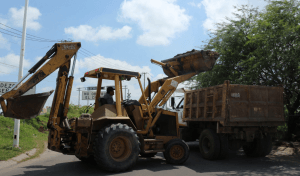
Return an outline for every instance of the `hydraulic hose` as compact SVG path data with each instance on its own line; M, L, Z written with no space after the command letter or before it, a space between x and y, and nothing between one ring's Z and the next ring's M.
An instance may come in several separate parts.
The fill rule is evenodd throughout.
M148 82L148 86L149 96L149 103L151 103L151 82L149 78L147 78Z

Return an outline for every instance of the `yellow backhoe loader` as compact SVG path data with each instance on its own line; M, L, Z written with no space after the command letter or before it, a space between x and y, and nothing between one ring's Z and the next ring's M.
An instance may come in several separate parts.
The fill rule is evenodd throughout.
M152 82L149 79L149 84L145 91L143 90L140 79L141 75L137 72L127 71L101 67L85 73L81 80L83 82L87 79L97 79L98 81L94 110L92 114L83 114L78 118L68 120L67 116L73 81L73 76L77 52L82 44L78 42L70 43L56 43L39 62L30 69L27 75L9 91L0 97L0 102L5 116L20 119L27 119L36 117L39 113L44 105L47 99L53 91L34 95L20 96L52 73L57 69L59 69L54 97L48 123L49 132L48 143L48 149L70 155L74 155L84 162L97 162L98 165L105 170L117 172L127 170L133 167L138 159L139 155L146 157L152 157L158 152L163 152L165 158L168 163L175 164L182 164L188 159L189 153L189 149L185 142L180 139L178 118L177 113L162 109L161 106L165 104L177 87L179 83L188 79L200 72L211 70L218 56L217 52L207 51L199 51L193 50L189 52L175 56L175 57L161 62L153 60L150 61L161 66L168 77ZM139 100L123 100L122 85L122 81L130 81L132 78L138 81L141 91L141 96ZM113 80L115 83L115 104L107 104L100 96L102 82L106 80ZM32 76L19 86L20 82L24 80L29 74L33 74ZM74 56L72 68L71 67L71 58Z

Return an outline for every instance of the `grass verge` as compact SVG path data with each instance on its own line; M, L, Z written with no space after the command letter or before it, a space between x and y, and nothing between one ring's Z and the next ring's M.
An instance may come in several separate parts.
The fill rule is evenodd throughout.
M45 130L47 129L47 124L49 117L49 113L46 114L38 116L32 119L20 120L20 127L19 148L12 148L13 143L14 123L14 119L2 116L0 116L0 161L4 161L19 155L35 148L37 149L36 153L32 156L21 161L28 160L38 156L44 151L45 144L44 143L47 139L48 135L48 131L42 132L38 132L41 127ZM70 118L74 117L78 117L88 109L88 113L92 113L94 109L93 107L87 109L87 106L79 107L70 103L69 111L67 116Z
M80 117L82 113L87 113L92 114L94 110L94 106L90 107L86 106L78 107L77 105L71 104L69 106L68 115L67 113L68 118L79 117ZM85 111L88 110L88 112Z
M42 128L46 129L47 121L48 123L49 114L45 114L47 115L41 115L36 118L23 120L20 121L20 128L19 147L21 148L14 148L12 147L13 143L14 123L14 119L6 117L0 116L0 161L7 160L14 157L26 152L34 148L37 148L37 153L33 156L38 156L39 153L43 152L44 142L47 141L48 133L47 131L43 132L39 132L38 130L42 125ZM42 151L38 149L42 147Z

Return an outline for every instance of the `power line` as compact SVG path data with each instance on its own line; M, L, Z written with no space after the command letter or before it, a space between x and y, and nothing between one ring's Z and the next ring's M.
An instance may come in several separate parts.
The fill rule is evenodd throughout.
M21 34L10 31L6 29L0 27L0 29L4 30L10 33L15 34L20 36ZM30 38L30 37L29 36L29 38Z
M92 54L93 55L95 56L93 57L101 58L99 59L104 60L102 61L108 64L111 65L108 61L106 61L102 58L91 52L86 49L82 48L84 50ZM123 69L120 67L118 67L118 69ZM113 66L111 67L115 67L117 66ZM118 63L117 65L119 65Z
M83 52L87 54L87 53L86 52L93 54L94 56L92 57L100 58L102 61L103 62L110 66L110 67L123 70L126 69L124 70L128 70L128 68L123 68L125 67L118 65L120 64L113 65L107 61L93 53L84 48L80 48L84 50L87 51L85 52L81 50L81 52ZM133 70L131 71L136 71L134 70Z
M0 73L11 74L11 73L4 72L0 71ZM11 75L15 75L17 74L13 74Z
M49 46L51 45L40 48L34 49L29 49L30 53L32 51L48 48L52 46ZM0 40L10 42L8 43L13 43L19 45L20 45L20 43L12 42L13 41L8 41L4 39L0 39ZM33 48L33 46L32 46L28 46L26 47ZM26 52L28 52L28 49L26 49Z
M39 50L51 47L52 46L45 46L45 47L34 49L29 49L30 52L33 51ZM28 49L25 51L28 52Z
M80 51L81 52L85 53L86 55L84 56L89 57L94 60L100 63L99 60L96 60L95 57L101 59L102 61L103 62L111 67L115 67L115 66L106 61L102 58L94 54L93 55L86 53L88 52ZM90 53L92 52L87 51Z
M12 67L14 67L18 68L18 66L16 66L8 64L1 62L0 63L0 64Z
M29 39L25 39L31 41L44 42L57 42L55 41L45 41L39 40ZM1 33L12 36L13 37L21 38L23 37L13 35L11 34L6 33L2 31L0 31L0 33Z
M98 56L90 56L79 51L78 53L95 61L97 64L102 65L102 63L105 67L105 65L109 67L116 68L116 67L107 62L104 61L103 63L99 62L99 60L95 60L97 59L93 58ZM85 66L87 66L86 63Z
M25 35L31 36L37 38L39 38L41 40L56 41L59 41L57 40L53 40L40 37L29 34L27 34ZM22 31L16 29L3 24L4 23L0 23L2 25L6 27L19 32L22 33ZM3 28L2 27L2 29L3 29Z
M28 38L27 36L27 40L33 41L44 42L58 42L53 40L52 41L50 40L46 40L35 38L29 36ZM10 35L16 37L21 38L22 35L14 32L12 32L8 30L4 29L0 27L0 29L4 30L10 33L11 33L13 34L4 33L3 31L1 32L7 35ZM11 35L14 34L16 35Z

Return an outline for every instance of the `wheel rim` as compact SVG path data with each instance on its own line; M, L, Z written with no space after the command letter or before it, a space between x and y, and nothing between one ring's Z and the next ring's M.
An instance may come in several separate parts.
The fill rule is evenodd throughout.
M184 148L182 146L178 145L175 145L171 147L170 151L170 155L173 159L178 160L182 158L183 158L184 154Z
M111 156L114 160L119 162L122 161L126 160L130 155L132 151L132 147L130 142L128 138L124 137L117 137L113 139L110 144L109 151Z
M204 137L203 141L202 139L202 147L204 152L207 153L210 151L211 147L212 147L211 142L207 137Z

